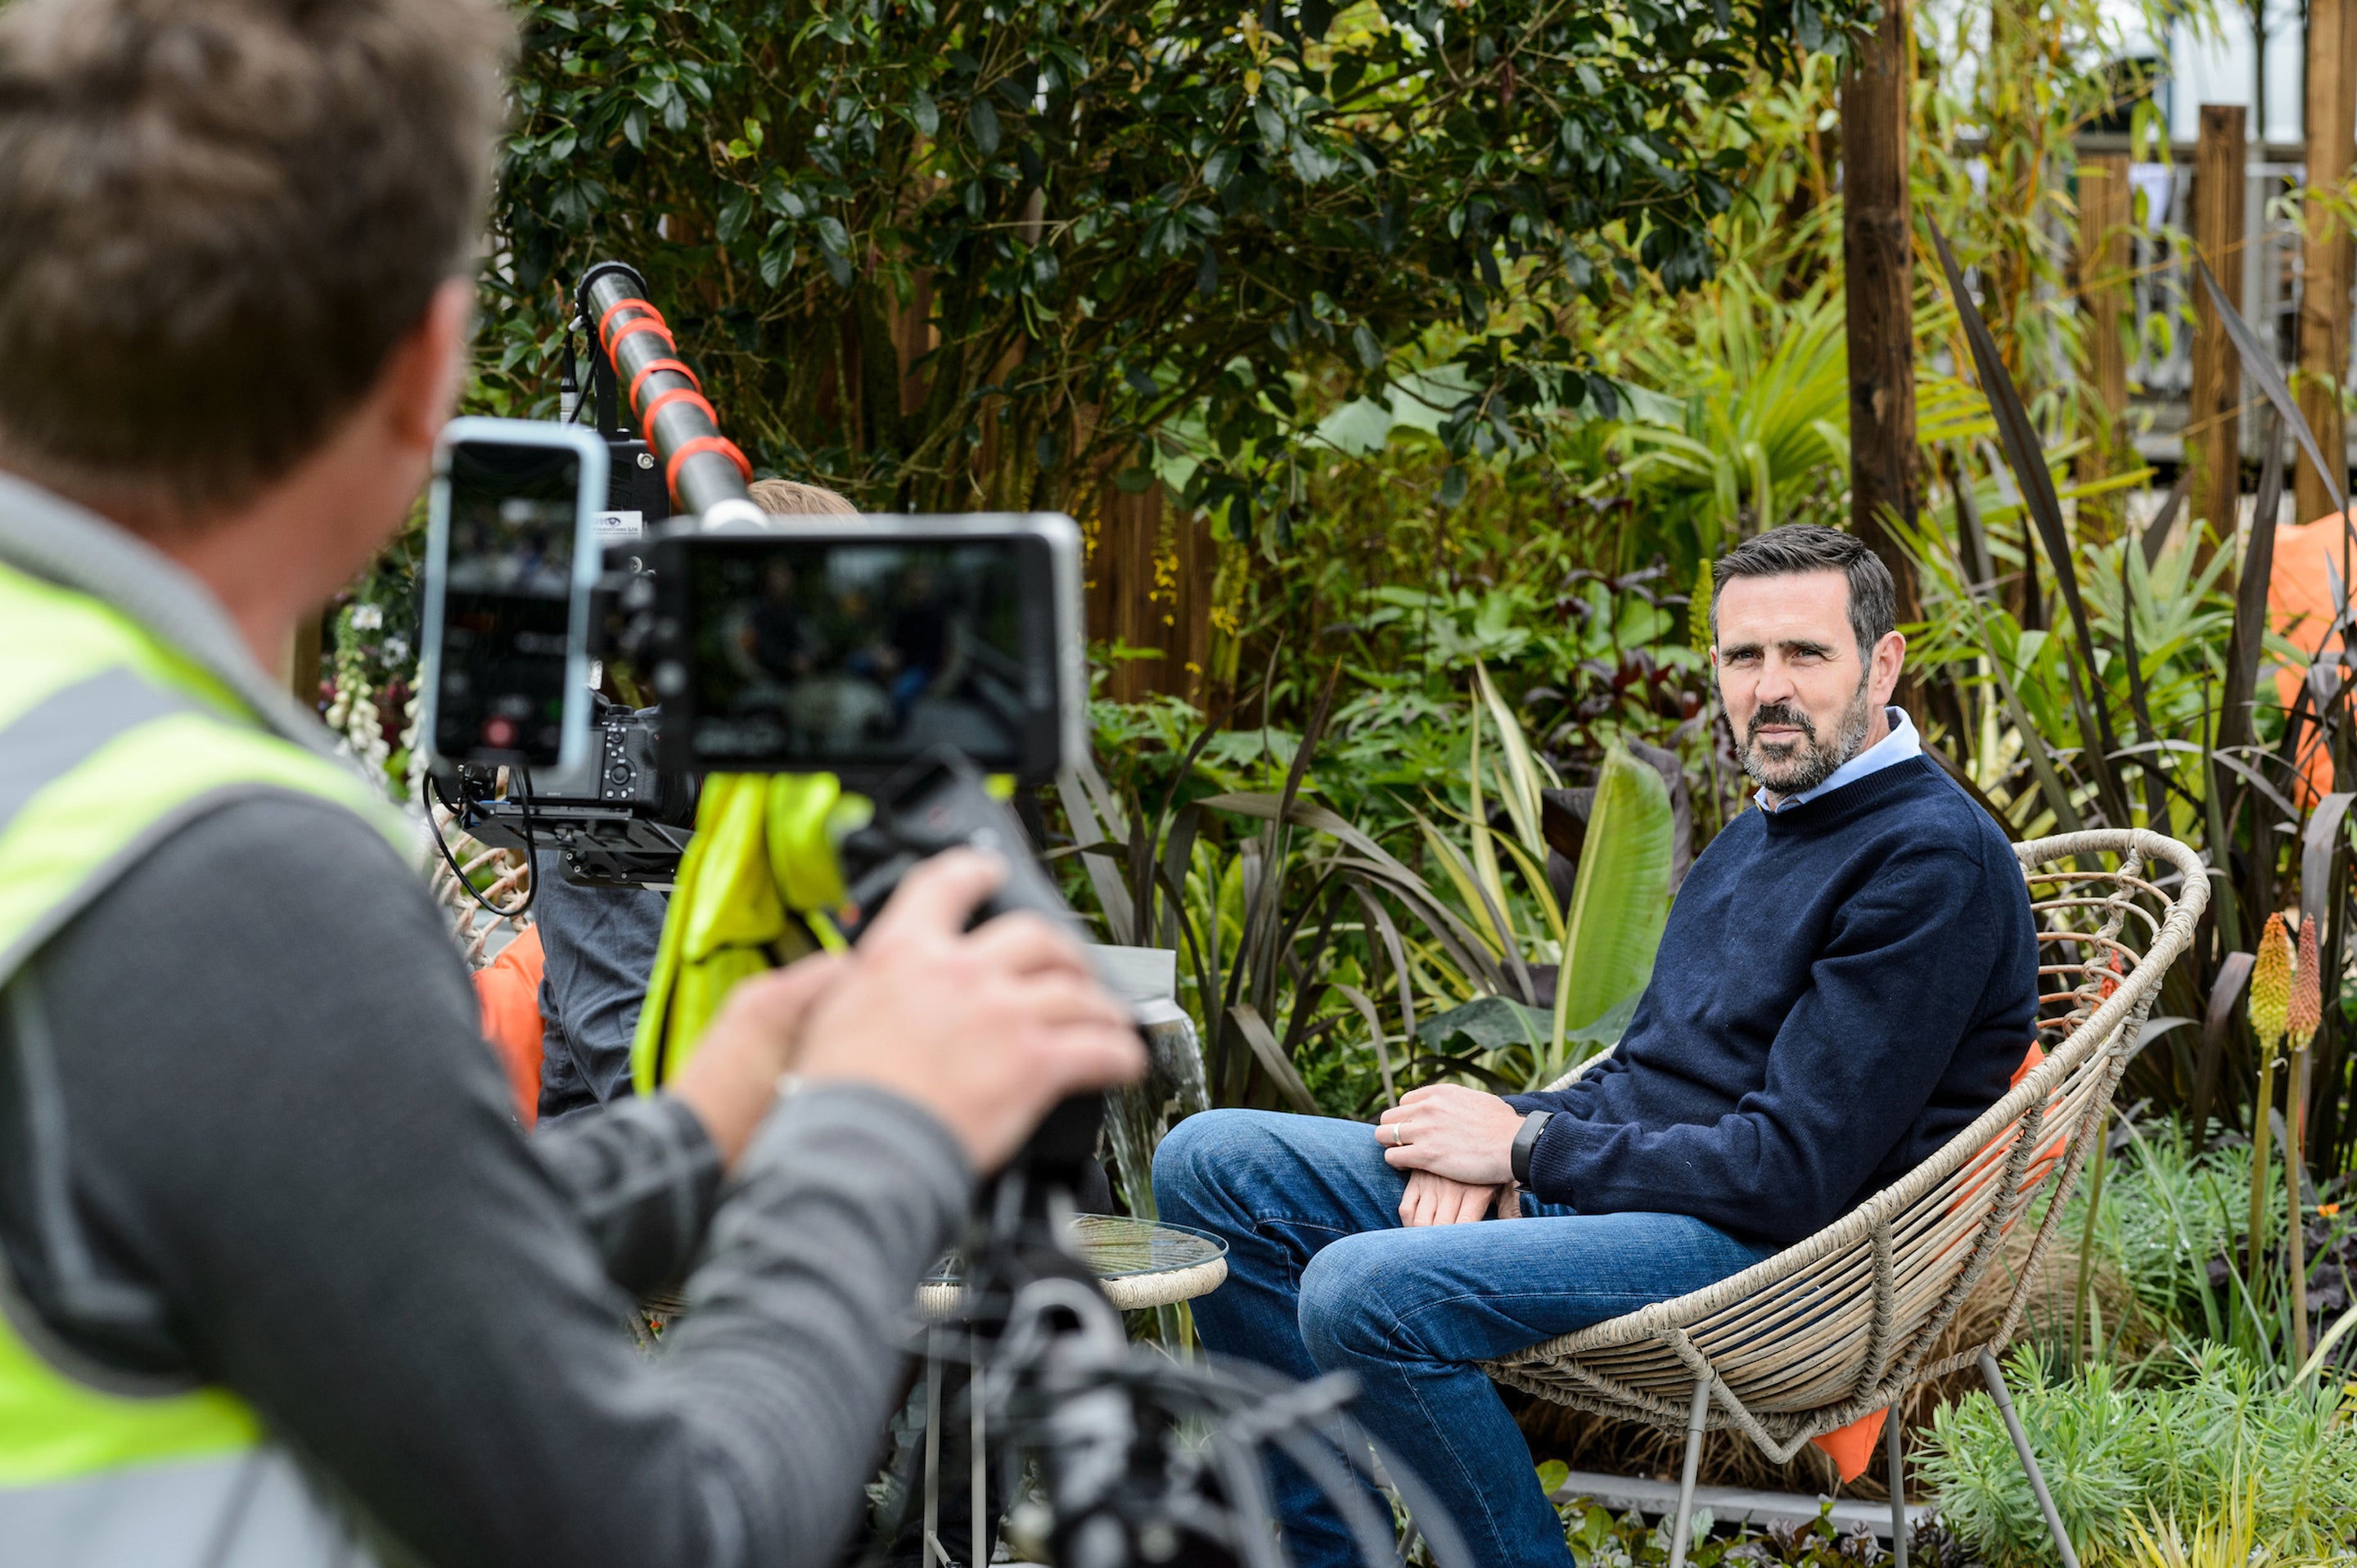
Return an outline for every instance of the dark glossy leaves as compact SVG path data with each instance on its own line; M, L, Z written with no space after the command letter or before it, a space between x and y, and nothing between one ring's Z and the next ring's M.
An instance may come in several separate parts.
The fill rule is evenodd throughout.
M2081 733L2096 736L2099 748L2085 756L2106 814L2115 823L2129 822L2126 796L2109 760L2118 748L2111 724L2106 690L2101 680L2092 628L2076 577L2075 558L2039 433L1968 289L1945 236L1935 220L1926 220L1969 344L1980 384L1995 415L2006 459L2046 550L2073 625L2080 662L2071 671L2073 703L2081 719ZM2086 688L2093 686L2092 716Z
M1711 219L1727 208L1739 170L1720 156L1742 139L1730 85L1842 41L1874 12L1872 0L1611 0L1588 7L1533 7L1524 0L1374 0L1363 23L1337 30L1329 0L1275 9L1243 30L1232 4L1172 0L1143 29L1134 8L1003 0L985 14L920 4L866 6L829 0L614 0L594 11L529 4L513 136L493 220L503 267L486 282L494 367L545 364L555 276L617 255L643 271L731 432L765 467L837 478L877 505L1079 507L1154 435L1181 432L1196 467L1187 502L1280 532L1291 506L1285 465L1314 413L1284 395L1301 374L1328 374L1380 395L1393 350L1454 323L1481 335L1459 363L1476 395L1443 433L1458 456L1514 449L1539 412L1587 398L1586 345L1540 328L1647 267L1675 287L1709 275ZM516 408L554 403L522 368L500 373Z
M975 145L985 157L994 156L999 148L1002 134L998 113L987 99L977 97L968 105L966 124Z

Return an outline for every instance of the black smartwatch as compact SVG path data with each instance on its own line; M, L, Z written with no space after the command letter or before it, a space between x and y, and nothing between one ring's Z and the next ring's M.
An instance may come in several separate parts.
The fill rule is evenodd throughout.
M1527 1189L1530 1182L1530 1165L1536 1145L1555 1112L1541 1110L1532 1112L1524 1118L1512 1142L1510 1154L1510 1168L1515 1183Z

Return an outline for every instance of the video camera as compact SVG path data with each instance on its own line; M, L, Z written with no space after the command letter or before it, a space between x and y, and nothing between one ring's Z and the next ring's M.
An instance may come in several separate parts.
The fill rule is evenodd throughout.
M726 436L635 271L604 262L582 278L565 342L558 424L456 420L441 453L428 564L426 735L436 782L461 829L490 846L522 852L551 847L574 882L663 886L673 879L694 822L697 779L708 771L826 771L871 794L936 750L951 750L982 771L1043 784L1080 755L1084 687L1077 528L1060 515L771 519L750 504L749 466ZM587 401L576 379L575 331L596 335Z
M664 886L676 876L694 833L699 781L713 774L830 774L873 802L866 824L795 842L803 867L780 866L780 883L847 891L841 907L795 912L858 930L917 861L961 843L999 851L1010 874L976 918L1026 908L1078 931L1078 922L1031 853L1028 834L986 776L1045 784L1081 757L1084 685L1078 527L1060 514L771 518L748 499L749 462L727 437L634 270L605 262L585 274L576 297L558 423L454 419L436 454L426 565L423 732L431 760L426 784L465 832L491 847L553 854L575 883ZM1039 1180L1066 1184L1093 1152L1101 1103L1092 1096L1053 1115L1028 1154ZM574 329L595 334L589 396L597 428L584 430L571 346Z

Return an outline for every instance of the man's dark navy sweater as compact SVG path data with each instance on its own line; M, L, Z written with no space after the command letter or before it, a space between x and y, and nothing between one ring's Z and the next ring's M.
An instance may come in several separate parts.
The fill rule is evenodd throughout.
M2033 918L2018 862L1996 827L1930 759L1917 757L1774 813L1745 811L1695 862L1670 914L1651 981L1613 1057L1564 1091L1507 1097L1517 1109L1557 1111L1533 1151L1530 1187L1537 1198L1590 1213L1641 1211L1687 1214L1754 1242L1785 1244L1806 1237L1927 1158L2002 1095L2033 1036L2038 994Z

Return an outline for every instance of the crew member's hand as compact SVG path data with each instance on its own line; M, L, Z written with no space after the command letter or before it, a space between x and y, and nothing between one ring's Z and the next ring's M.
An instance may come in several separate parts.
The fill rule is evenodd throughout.
M1385 1146L1385 1159L1394 1168L1426 1171L1461 1184L1493 1187L1512 1179L1511 1145L1524 1116L1495 1094L1444 1083L1414 1090L1383 1113L1376 1129L1377 1140Z
M792 1068L803 1025L815 1000L842 977L848 961L822 953L744 982L733 989L692 1056L672 1080L669 1091L694 1110L726 1164L732 1165L776 1098L778 1079Z
M1066 1095L1136 1079L1146 1067L1144 1048L1126 1007L1095 981L1076 941L1044 918L1019 913L998 917L969 935L963 929L972 911L1005 878L1005 865L996 857L962 850L936 856L909 872L856 949L839 983L825 991L804 1018L795 1069L806 1081L866 1081L920 1103L952 1131L978 1171L993 1171L1017 1151L1043 1115Z
M1398 1210L1404 1225L1411 1227L1446 1225L1483 1220L1496 1204L1501 1187L1458 1182L1426 1170L1412 1170Z

